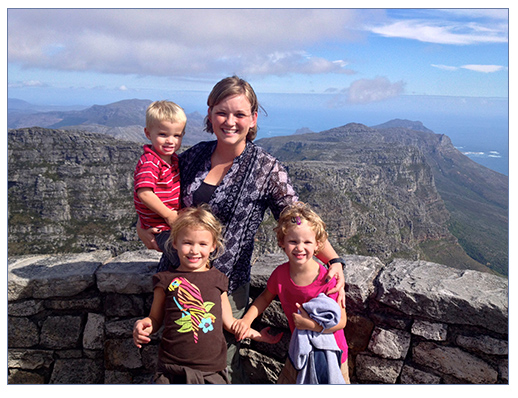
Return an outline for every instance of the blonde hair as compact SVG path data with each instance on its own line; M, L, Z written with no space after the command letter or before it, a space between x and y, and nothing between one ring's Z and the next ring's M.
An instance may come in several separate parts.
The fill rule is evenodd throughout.
M284 239L289 229L297 225L300 225L304 220L307 221L311 228L314 232L318 247L318 251L322 249L325 243L328 238L328 234L326 230L326 226L324 222L316 212L310 208L310 206L302 202L296 202L288 206L281 212L277 226L273 229L276 233L279 246L284 245Z
M149 105L146 111L146 127L149 128L159 122L166 121L173 123L183 123L184 127L182 131L182 135L186 134L185 133L185 127L187 118L183 109L175 103L171 101L163 100L153 102Z
M223 236L223 227L219 220L214 216L207 204L203 204L197 207L188 207L179 211L178 217L174 222L171 228L170 235L167 241L166 247L172 247L173 244L181 231L186 228L191 228L207 230L212 234L213 240L216 246L216 250L211 256L211 260L217 258L222 252L224 248Z
M209 108L209 114L213 107L217 105L226 98L237 95L245 95L251 106L251 115L257 114L260 106L256 95L251 85L246 81L236 76L232 76L221 80L214 86L207 100L207 104ZM250 127L246 139L252 142L256 137L258 128L256 123L253 127ZM205 117L205 126L204 130L210 133L214 133L212 124L208 117Z

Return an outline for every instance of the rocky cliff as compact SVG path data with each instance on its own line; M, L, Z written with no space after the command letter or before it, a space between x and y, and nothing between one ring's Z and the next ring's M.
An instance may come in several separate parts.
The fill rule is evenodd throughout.
M380 133L365 126L355 124L354 129L332 131L327 135L310 134L313 142L289 141L284 146L266 147L285 161L301 199L310 203L320 212L328 225L332 243L340 249L353 254L374 255L387 262L396 257L428 260L461 268L488 271L486 267L467 256L448 229L449 213L435 186L435 177L421 150L415 146L384 142ZM108 249L115 253L143 248L135 233L136 218L132 201L132 182L134 166L141 152L141 143L116 140L103 134L35 128L8 131L8 179L9 255L72 252ZM274 219L267 217L257 237L257 255L278 250L271 230Z
M481 270L489 268L503 275L508 273L508 177L477 164L454 148L449 137L429 131L420 122L396 121L372 128L353 123L322 132L261 139L257 143L275 156L284 161L318 168L318 164L332 162L336 170L336 181L329 180L324 172L310 182L313 190L308 196L315 196L320 183L323 189L339 191L341 199L354 208L352 222L360 220L364 230L345 225L343 229L352 242L356 240L361 243L372 238L381 243L391 241L392 248L404 252L439 263ZM334 197L324 194L316 202L324 209L333 209ZM381 247L375 254L384 259L392 255L389 250L383 255ZM353 252L360 254L371 254L364 248ZM331 216L325 221L334 222L336 217ZM340 221L348 222L346 216ZM343 246L349 251L354 248Z
M132 202L133 173L136 162L141 153L141 144L116 140L112 137L86 132L70 132L37 128L8 131L8 182L9 254L80 252L99 249L123 250L140 247L136 239L134 228L136 220Z

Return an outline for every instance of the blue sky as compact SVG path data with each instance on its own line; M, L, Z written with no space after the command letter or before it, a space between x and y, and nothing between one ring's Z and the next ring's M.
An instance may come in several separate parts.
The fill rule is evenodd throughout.
M389 103L402 95L508 98L509 74L508 9L239 9L234 8L192 9L11 9L7 11L8 97L46 105L81 105L104 104L127 98L157 99L166 97L173 90L193 90L207 94L218 79L236 73L250 81L258 93L332 93L340 104ZM496 8L501 3L492 2ZM101 4L111 7L109 2Z

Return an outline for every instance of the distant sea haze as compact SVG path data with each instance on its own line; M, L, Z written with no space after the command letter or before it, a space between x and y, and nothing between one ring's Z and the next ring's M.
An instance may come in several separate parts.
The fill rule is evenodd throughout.
M370 126L381 124L393 119L405 119L422 122L425 127L438 134L445 134L451 139L454 146L467 156L478 163L508 176L508 99L481 100L464 98L459 107L455 103L456 98L440 97L406 96L393 101L378 102L365 105L344 104L331 108L333 95L301 94L263 94L262 104L268 115L260 114L258 138L273 136L294 134L298 129L305 128L318 132L354 122Z
M282 135L290 135L303 128L308 128L315 133L352 123L360 123L371 127L395 119L404 119L422 122L425 127L438 134L446 134L452 141L453 145L473 160L500 173L508 175L508 144L509 126L508 98L451 97L418 95L406 95L366 104L356 104L348 103L345 94L330 93L326 94L277 94L256 92L264 112L260 110L258 124L258 138ZM187 112L198 112L205 116L207 111L206 100L207 93L190 91L171 91L170 96L181 104Z

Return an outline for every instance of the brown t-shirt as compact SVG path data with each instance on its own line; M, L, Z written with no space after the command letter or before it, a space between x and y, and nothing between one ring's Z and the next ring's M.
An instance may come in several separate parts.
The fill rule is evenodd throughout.
M159 360L163 363L180 365L203 371L220 371L226 367L226 343L223 332L221 301L221 294L228 290L228 278L216 268L212 268L205 272L188 272L168 271L160 272L153 276L153 283L155 288L163 288L166 294L164 324L164 330L159 349Z

